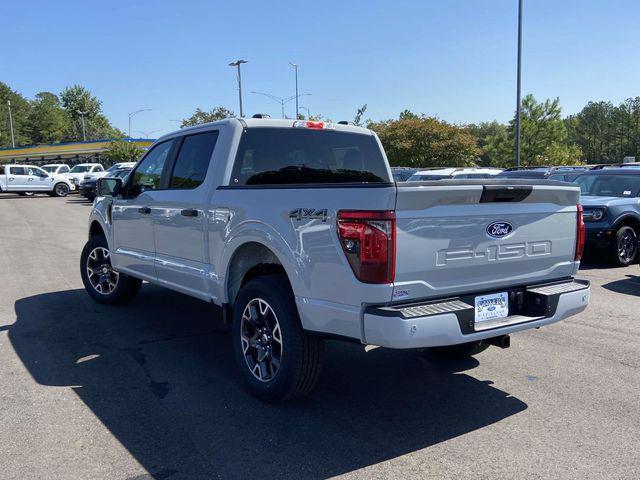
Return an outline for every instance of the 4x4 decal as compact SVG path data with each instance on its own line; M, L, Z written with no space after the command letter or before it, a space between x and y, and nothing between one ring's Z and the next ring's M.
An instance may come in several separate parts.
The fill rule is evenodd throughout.
M302 208L298 208L291 211L289 215L290 218L295 218L296 220L309 219L319 219L326 223L327 219L327 209Z

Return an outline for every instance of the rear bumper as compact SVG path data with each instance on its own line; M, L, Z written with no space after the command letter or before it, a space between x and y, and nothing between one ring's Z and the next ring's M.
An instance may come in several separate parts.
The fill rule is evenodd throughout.
M518 312L505 318L475 326L473 297L452 298L415 304L380 307L368 307L364 313L364 343L399 349L418 348L453 345L489 338L550 324L581 312L587 307L590 295L590 283L580 279L540 285L535 285L509 291L510 299L510 314L515 308ZM512 306L516 298L518 303Z

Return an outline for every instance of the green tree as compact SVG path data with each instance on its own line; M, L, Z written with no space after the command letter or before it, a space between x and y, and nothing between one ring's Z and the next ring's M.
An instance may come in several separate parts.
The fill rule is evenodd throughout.
M30 145L31 141L28 125L31 106L27 99L4 83L0 82L0 147L11 147L11 138L10 131L9 112L7 102L10 101L11 105L11 113L13 124L14 137L16 146Z
M218 106L209 111L205 111L199 108L188 118L182 120L181 128L192 126L215 121L236 116L234 112L223 106Z
M136 161L144 152L142 148L137 147L135 143L120 139L110 142L108 147L104 154L108 158L111 163L126 162Z
M566 165L579 164L582 153L578 146L569 144L566 126L561 116L561 110L558 98L538 103L532 95L528 95L522 99L521 114L521 166L551 165ZM491 158L491 164L500 167L514 166L515 160L515 117L509 124L507 135L500 132L488 138L483 153Z
M385 149L388 158L392 166L433 167L466 166L474 165L480 150L476 145L475 138L464 129L432 117L417 115L405 109L397 120L393 119L375 123L370 122L367 126L377 133Z
M70 120L59 99L55 94L48 92L39 92L32 103L28 119L27 130L33 143L39 144L46 143L60 142L70 133L71 129Z
M503 154L501 153L495 153L486 146L490 143L495 143L497 138L502 138L506 139L508 135L508 129L507 125L494 121L488 122L482 122L478 124L470 124L465 127L467 131L476 138L477 145L482 151L480 158L480 164L484 166L491 166L495 161L495 157Z
M102 114L101 107L102 103L97 97L93 96L89 90L79 85L75 85L64 89L60 96L62 104L70 120L71 128L70 136L66 139L76 141L82 140L82 121L80 112L83 112L87 139L124 138L124 133L112 126L106 117Z

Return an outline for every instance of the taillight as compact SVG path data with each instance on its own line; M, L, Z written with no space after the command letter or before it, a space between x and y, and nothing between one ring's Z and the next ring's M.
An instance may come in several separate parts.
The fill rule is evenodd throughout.
M309 121L302 120L293 122L293 127L296 128L319 129L330 129L332 130L336 128L333 123L327 122L327 123L319 121Z
M586 232L585 231L585 225L583 217L583 209L582 205L578 204L577 207L577 225L576 242L575 257L575 261L581 260L583 253L584 249Z
M393 283L395 273L395 211L339 211L338 216L338 228L341 245L349 263L356 277L361 281L367 283Z

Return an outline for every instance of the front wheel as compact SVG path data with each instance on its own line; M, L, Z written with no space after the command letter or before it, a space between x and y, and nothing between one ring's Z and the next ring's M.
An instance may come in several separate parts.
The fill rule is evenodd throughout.
M125 304L132 300L140 289L142 281L138 279L117 272L112 268L110 251L104 235L96 235L88 241L82 251L80 263L81 277L87 293L95 300L100 303L111 304Z
M637 254L638 246L638 239L635 230L629 226L623 226L616 232L614 244L614 249L612 253L614 263L619 266L627 266L633 263Z
M310 335L303 331L292 293L286 278L278 275L269 275L253 279L241 289L234 304L233 327L233 344L236 361L244 381L253 395L267 402L276 403L305 396L313 390L319 377L323 342L319 337Z
M55 185L53 190L54 196L59 197L66 197L69 193L70 190L68 185L64 183L59 183Z

